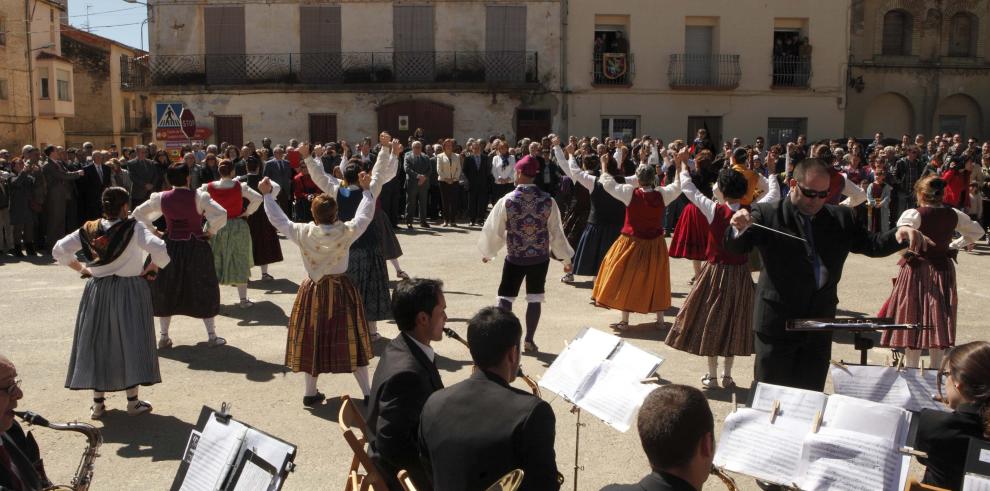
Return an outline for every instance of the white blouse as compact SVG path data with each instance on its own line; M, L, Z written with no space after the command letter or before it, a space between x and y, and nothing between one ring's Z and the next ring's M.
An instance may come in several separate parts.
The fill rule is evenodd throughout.
M638 181L634 183L618 183L612 175L604 173L599 177L599 181L602 185L605 191L618 200L622 202L627 206L630 204L634 190L638 187ZM681 193L680 183L677 179L670 184L657 188L650 186L643 186L644 192L657 191L661 192L665 206L679 197Z
M145 253L149 254L153 263L160 267L166 267L170 261L164 241L158 237L141 222L137 221L134 225L134 235L121 255L111 263L101 266L89 266L92 276L99 278L114 275L124 277L133 277L138 276L144 271ZM82 240L78 229L56 242L51 256L60 264L66 266L77 260L76 253L82 250ZM107 230L120 220L109 221L101 218L100 224L101 230Z
M394 178L398 169L398 158L384 148L379 152L371 173L371 180L370 189L373 195L377 198L380 194L382 186ZM309 156L305 162L311 178L318 188L325 193L336 199L341 182L335 176L326 172L321 163ZM272 194L278 194L276 189Z
M953 208L953 210L956 214L958 219L955 231L962 235L950 243L950 247L956 249L962 249L980 239L985 233L981 225L970 218L965 213ZM897 222L897 227L904 226L908 226L918 230L921 225L921 216L917 209L908 209L903 212Z
M227 189L231 188L236 184L240 184L242 197L248 201L248 207L237 218L245 218L253 214L262 205L263 199L260 193L251 189L246 182L235 181L231 179L222 178L214 183L216 183L215 187L219 189ZM199 192L209 193L208 189L209 183L203 185L199 188Z
M716 209L717 203L700 192L693 183L690 173L681 170L679 177L682 192L702 213L705 217L708 223L712 223ZM760 203L766 203L775 201L780 198L779 186L776 179L769 179L769 191L762 196L757 202ZM730 204L728 205L734 212L739 209L739 204Z
M227 223L227 211L216 202L204 191L196 190L196 203L197 211L205 216L207 222L203 231L214 234ZM133 210L132 216L143 224L150 230L154 230L153 222L163 215L161 208L161 199L162 193L153 193L148 200Z
M479 239L478 246L483 258L494 258L501 249L505 246L507 230L507 216L505 204L509 194L496 201L484 224ZM563 230L559 208L554 200L550 200L551 210L547 225L551 255L558 258L564 258L564 264L570 264L574 253ZM516 187L531 186L536 186L533 184L523 184Z
M504 157L500 154L496 154L492 160L492 173L493 177L496 181L500 180L507 181L510 183L514 181L515 173L514 167L516 160L514 155L508 154ZM559 162L563 162L563 160L559 160Z

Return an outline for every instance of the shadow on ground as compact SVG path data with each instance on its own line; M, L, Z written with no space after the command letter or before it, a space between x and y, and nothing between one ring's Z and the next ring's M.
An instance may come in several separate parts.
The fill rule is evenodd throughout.
M194 424L183 421L173 416L157 414L153 412L135 416L128 416L125 409L109 409L101 420L102 424L101 432L104 443L119 444L124 445L116 451L117 455L124 458L150 458L154 461L180 460Z
M284 365L271 363L258 359L251 354L229 344L213 348L208 348L204 341L194 346L178 346L158 351L160 357L187 364L189 369L195 370L244 374L247 380L262 382L273 380L276 374L285 374L289 371Z

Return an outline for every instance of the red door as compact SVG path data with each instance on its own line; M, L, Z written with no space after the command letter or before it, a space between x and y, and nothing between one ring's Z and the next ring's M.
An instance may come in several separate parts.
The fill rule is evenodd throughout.
M427 143L433 143L440 139L453 137L453 107L431 101L413 100L410 101L402 101L384 105L378 108L378 120L380 130L389 132L393 137L398 139L405 144L417 128L422 128Z

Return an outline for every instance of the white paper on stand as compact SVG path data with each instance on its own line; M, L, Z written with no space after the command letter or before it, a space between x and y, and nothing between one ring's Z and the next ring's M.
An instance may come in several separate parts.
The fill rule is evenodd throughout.
M714 459L714 465L770 482L788 486L792 483L798 469L802 443L802 436L810 430L810 426L795 422L789 423L779 418L774 424L769 424L769 413L751 408L739 408L727 417L721 431Z
M245 435L241 451L237 459L244 459L248 450L252 451L256 455L267 462L276 470L281 471L285 466L290 456L294 451L293 447L279 440L259 431L249 428ZM240 480L244 478L243 471L237 485L240 490ZM276 476L276 488L281 478L281 476ZM249 461L244 464L251 464Z
M854 491L897 491L904 488L901 479L904 462L904 456L899 453L892 440L865 433L836 429L828 429L806 435L802 451L801 464L798 474L801 478L797 483L801 489L838 489Z
M616 336L607 334L597 330L586 327L558 356L540 379L539 385L553 392L572 400L586 378L590 376L596 367L612 353L621 340Z
M990 491L990 476L984 476L971 473L967 473L964 478L962 491Z
M278 488L272 485L275 478L266 470L251 461L246 461L232 491L267 491L271 488Z
M233 420L226 423L219 422L216 418L211 416L207 422L200 436L181 487L179 491L216 491L223 485L223 481L228 474L240 447L247 429L245 425Z
M780 402L778 418L788 420L796 420L811 424L819 410L823 410L828 400L828 396L824 393L771 384L759 383L754 393L753 398L752 408L768 412L772 410L774 400Z
M891 367L853 365L841 366L833 365L830 370L835 393L857 398L896 406L912 411L919 411L926 408L947 411L946 405L933 401L932 396L937 392L936 381L936 371L932 370L907 369L901 370Z
M582 389L575 401L580 407L621 432L626 432L635 420L638 410L649 393L657 387L653 384L644 384L639 381L643 378L643 372L633 372L610 360L606 360L597 369L589 381Z

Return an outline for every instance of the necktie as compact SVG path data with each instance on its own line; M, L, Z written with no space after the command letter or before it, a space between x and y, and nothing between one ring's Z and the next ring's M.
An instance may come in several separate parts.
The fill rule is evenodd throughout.
M0 442L0 468L7 470L14 490L20 490L24 489L23 484L19 477L19 475L13 464L10 456L5 446Z
M103 178L103 173L101 167L101 165L98 165L94 164L96 170L99 178L102 184Z
M815 279L815 284L816 290L821 286L821 265L820 258L816 251L811 218L802 216L805 237L808 241L809 253L809 258L811 259L813 271Z

